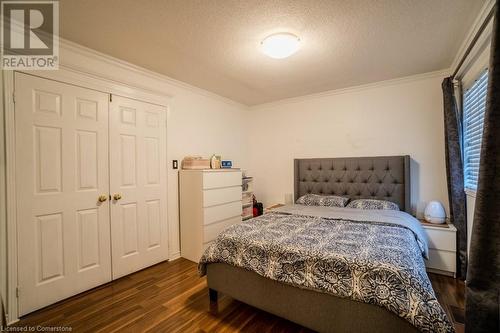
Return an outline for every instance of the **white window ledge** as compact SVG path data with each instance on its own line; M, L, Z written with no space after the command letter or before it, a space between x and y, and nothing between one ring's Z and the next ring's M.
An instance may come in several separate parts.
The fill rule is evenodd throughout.
M474 197L475 199L476 195L476 191L471 189L467 189L467 188L464 190L467 196Z

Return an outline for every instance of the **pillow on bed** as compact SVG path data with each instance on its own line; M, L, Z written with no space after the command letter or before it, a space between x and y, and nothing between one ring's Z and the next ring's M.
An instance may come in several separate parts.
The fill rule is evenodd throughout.
M371 199L358 199L351 201L347 206L347 208L352 208L372 210L399 210L399 208L397 204L393 202L383 200Z
M309 206L316 206L339 207L345 207L349 200L350 199L346 197L336 196L332 196L311 194L307 194L302 196L298 199L296 203Z

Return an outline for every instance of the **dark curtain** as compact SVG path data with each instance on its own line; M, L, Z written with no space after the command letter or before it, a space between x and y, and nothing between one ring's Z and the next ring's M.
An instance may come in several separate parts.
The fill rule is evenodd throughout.
M466 332L500 332L499 316L500 286L500 34L498 18L498 0L496 5L491 47L488 88L480 162L479 177L475 208L470 251L470 260L466 288Z
M466 198L464 190L464 177L461 142L461 117L458 110L454 93L454 87L452 78L445 78L442 84L444 107L445 135L445 153L449 203L450 203L450 219L457 229L457 277L465 279L467 267L467 234L466 211Z

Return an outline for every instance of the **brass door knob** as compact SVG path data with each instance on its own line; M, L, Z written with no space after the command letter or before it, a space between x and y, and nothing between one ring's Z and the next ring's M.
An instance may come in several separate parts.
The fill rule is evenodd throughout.
M108 198L108 196L106 195L101 195L98 197L98 201L102 203L103 202L105 202Z
M113 195L113 199L116 200L116 201L121 199L122 198L121 194L117 194L119 193Z

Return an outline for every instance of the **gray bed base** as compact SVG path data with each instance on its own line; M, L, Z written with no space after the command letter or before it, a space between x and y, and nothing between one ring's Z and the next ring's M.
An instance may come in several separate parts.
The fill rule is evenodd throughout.
M274 281L247 270L222 263L207 264L207 281L209 289L210 308L213 313L217 313L217 293L220 292L240 301L319 332L354 332L358 333L368 332L372 333L383 332L418 332L418 330L407 321L379 306L337 297L324 293L299 288Z

